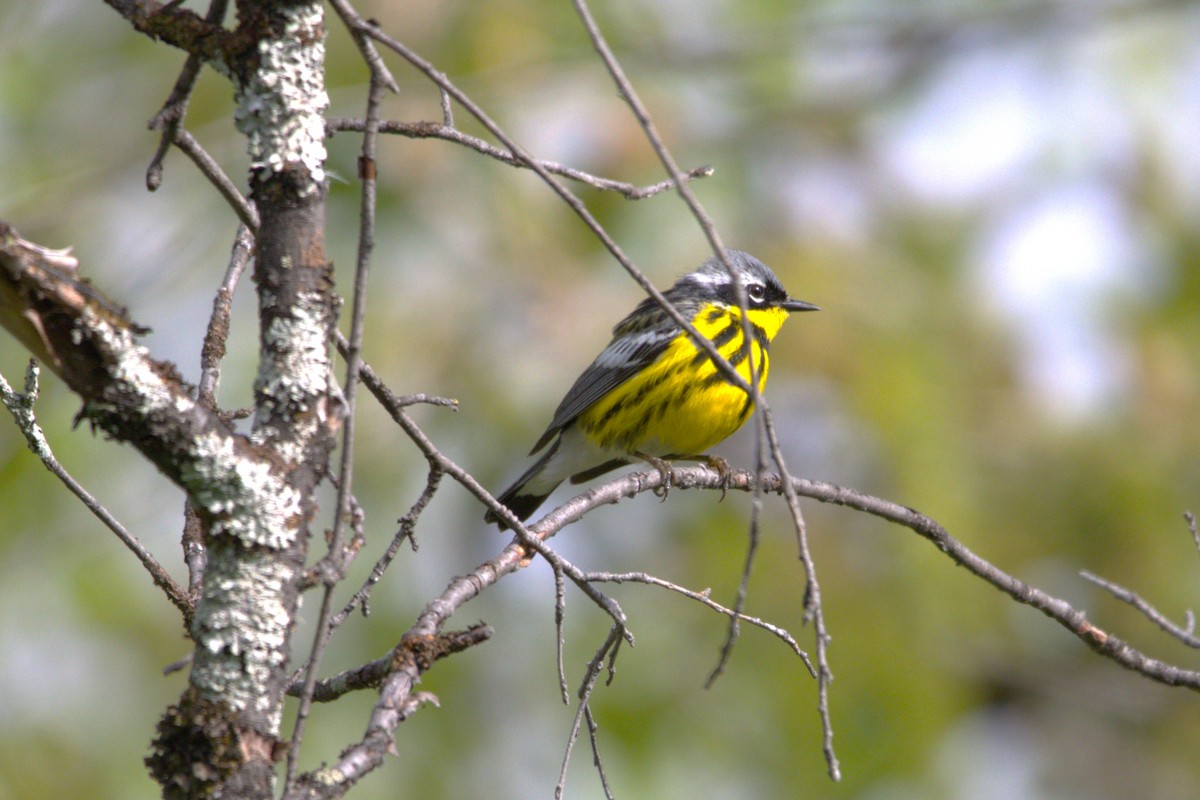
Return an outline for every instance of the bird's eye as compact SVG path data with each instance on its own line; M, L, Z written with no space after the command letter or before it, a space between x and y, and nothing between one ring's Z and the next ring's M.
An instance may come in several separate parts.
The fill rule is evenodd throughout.
M747 286L747 294L750 300L757 303L761 303L765 298L765 287L761 284L754 283Z

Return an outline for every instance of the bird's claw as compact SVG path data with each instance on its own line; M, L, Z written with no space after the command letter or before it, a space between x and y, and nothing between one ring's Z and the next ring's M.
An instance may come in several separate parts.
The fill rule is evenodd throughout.
M721 495L719 502L724 500L728 490L732 483L732 472L727 461L723 457L712 455L704 456L704 461L708 467L717 472L719 480L719 486L721 490Z
M659 497L662 501L665 501L672 485L671 468L670 462L652 455L641 453L636 454L656 469L660 475L660 485L653 490L655 495Z

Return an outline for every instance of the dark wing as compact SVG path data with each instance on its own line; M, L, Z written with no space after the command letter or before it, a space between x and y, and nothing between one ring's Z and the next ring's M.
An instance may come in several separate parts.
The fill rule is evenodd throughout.
M559 405L550 424L531 451L531 455L539 451L560 431L609 392L656 360L665 350L678 333L678 326L651 300L652 308L644 308L645 303L614 328L614 338L575 382Z

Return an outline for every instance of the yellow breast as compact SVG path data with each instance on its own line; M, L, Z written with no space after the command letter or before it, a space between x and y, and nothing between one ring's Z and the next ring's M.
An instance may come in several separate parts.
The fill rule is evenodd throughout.
M661 457L697 456L735 432L750 417L753 405L747 393L730 383L717 369L710 358L684 334L679 335L655 361L579 415L577 422L589 439L604 449L627 453L638 452ZM765 388L769 367L768 345L788 315L784 309L765 309L748 311L752 335L747 349L739 309L709 304L690 320L697 330L714 343L721 354L748 383L751 379L751 361L757 373L760 392Z

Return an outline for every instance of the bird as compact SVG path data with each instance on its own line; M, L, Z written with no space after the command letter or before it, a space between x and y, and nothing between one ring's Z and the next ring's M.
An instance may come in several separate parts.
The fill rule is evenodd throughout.
M529 455L545 453L496 499L519 520L527 520L565 479L578 484L638 460L650 463L668 477L668 460L705 460L726 478L729 470L723 459L703 453L738 430L753 412L753 398L716 366L709 354L650 296L614 327L611 341L571 386ZM791 312L818 311L818 306L790 297L770 267L740 249L725 251L744 292L751 339L747 347L741 307L731 274L719 257L710 257L698 268L680 277L663 295L750 385L752 362L760 393L765 388L769 369L768 346ZM508 528L494 510L487 511L484 521Z

